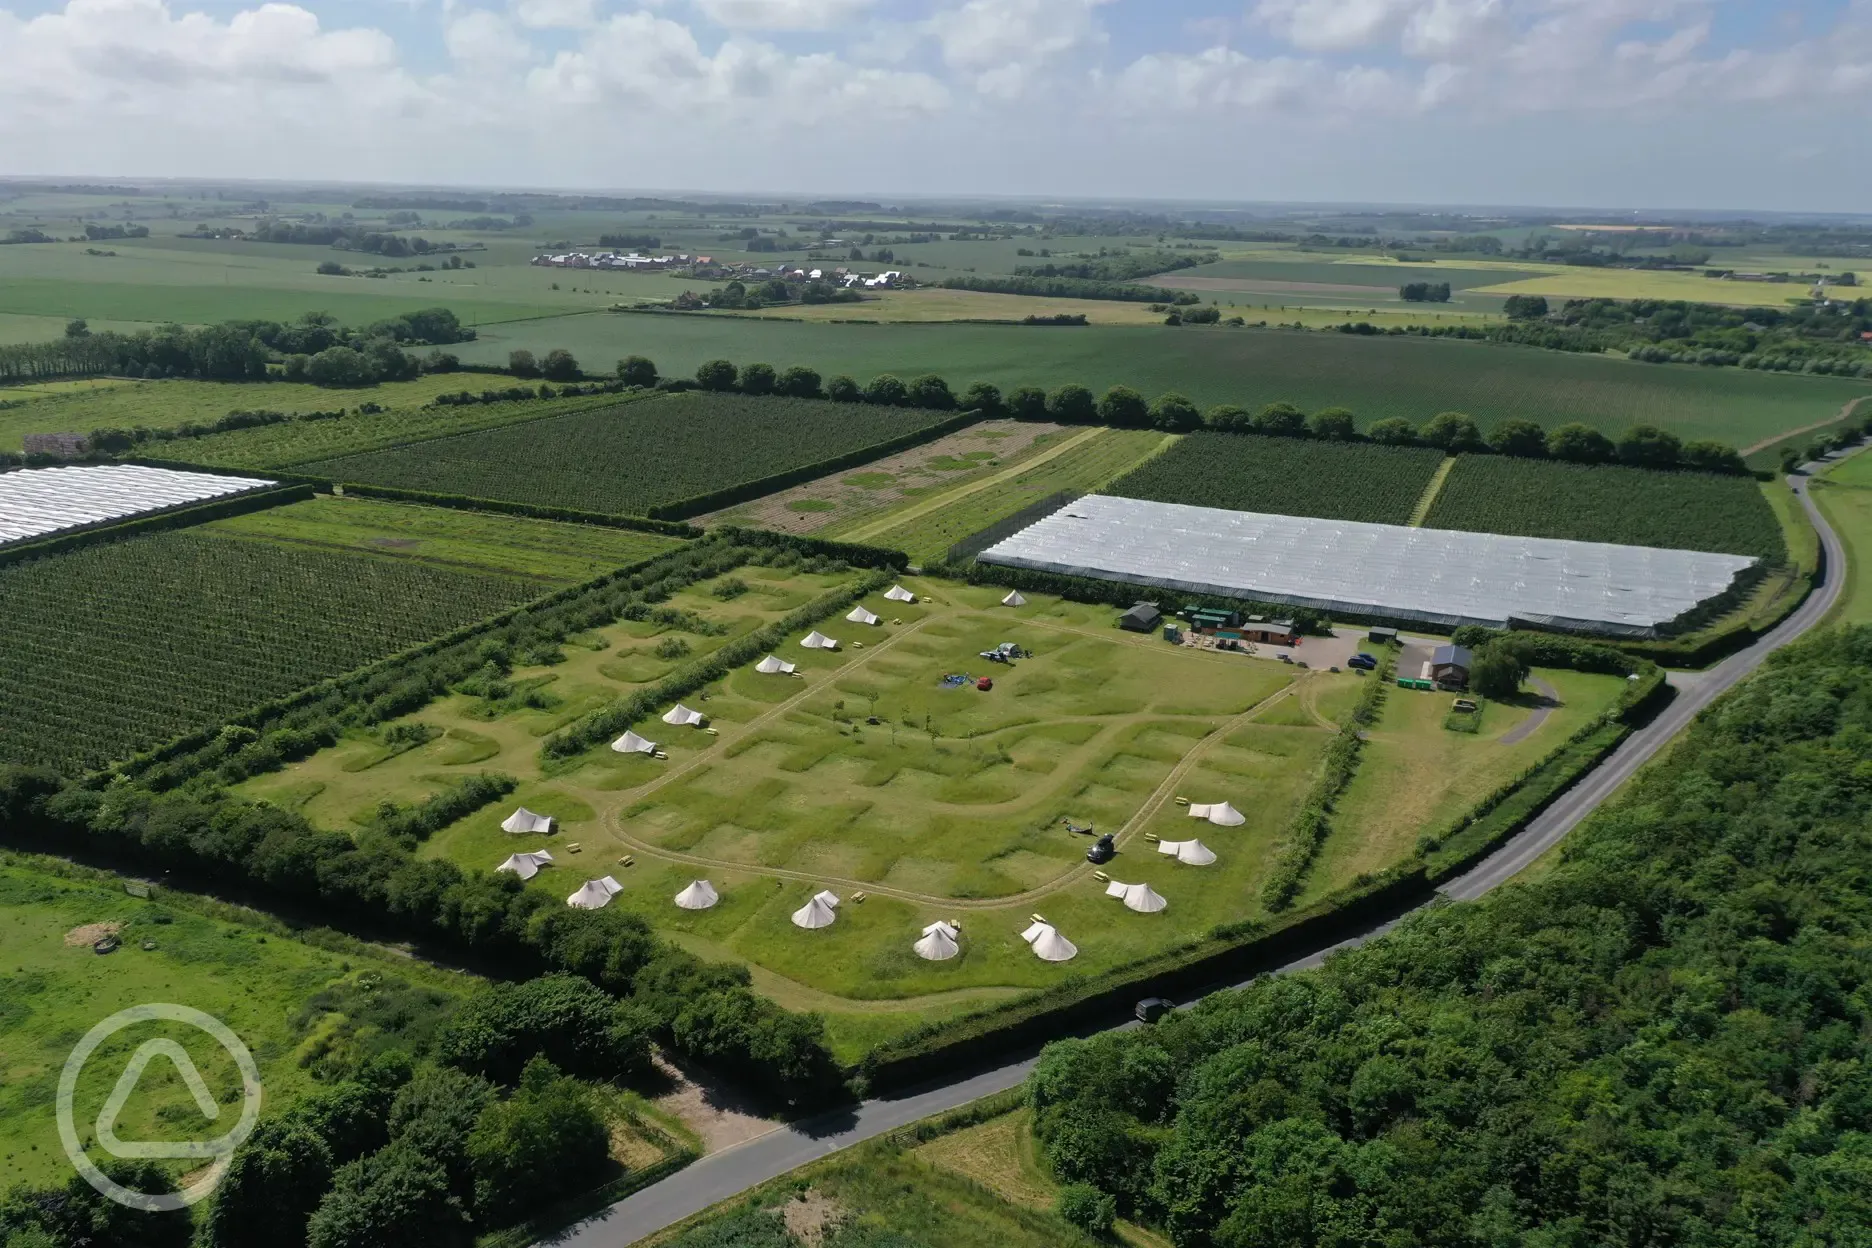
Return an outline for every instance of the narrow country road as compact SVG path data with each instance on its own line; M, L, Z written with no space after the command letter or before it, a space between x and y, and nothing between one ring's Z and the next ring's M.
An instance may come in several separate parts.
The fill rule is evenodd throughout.
M624 1199L602 1213L543 1242L590 1248L620 1248L813 1160L1019 1084L1033 1067L1033 1056L896 1097L879 1098L792 1125L699 1160L683 1170ZM1810 499L1805 477L1789 480L1821 538L1822 558L1818 584L1802 606L1769 634L1708 670L1673 682L1677 696L1652 721L1628 737L1607 759L1494 854L1440 888L1441 895L1455 901L1473 900L1510 880L1557 843L1684 730L1700 711L1755 670L1769 655L1816 626L1838 600L1844 580L1844 545ZM1280 968L1284 971L1316 968L1335 950L1366 942L1396 926L1401 914L1334 946L1311 951Z

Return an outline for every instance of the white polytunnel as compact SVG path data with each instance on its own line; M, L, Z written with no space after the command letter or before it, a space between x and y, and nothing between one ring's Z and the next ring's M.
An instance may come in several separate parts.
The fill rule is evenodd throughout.
M52 467L0 473L0 545L52 535L71 529L271 487L275 481L123 464Z
M984 563L1355 615L1403 619L1438 625L1531 626L1619 636L1652 637L1703 603L1724 593L1756 560L1745 556L1254 513L1089 494L979 554Z

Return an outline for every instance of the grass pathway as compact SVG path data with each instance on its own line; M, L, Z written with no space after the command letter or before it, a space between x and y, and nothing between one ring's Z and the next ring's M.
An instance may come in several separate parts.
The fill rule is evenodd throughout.
M1739 453L1745 458L1782 442L1791 440L1806 434L1838 424L1850 418L1859 407L1872 402L1872 396L1847 401L1835 416L1822 421L1772 435L1741 449Z
M1103 436L1109 431L1102 426L1087 429L1032 457L1026 458L995 473L965 484L945 493L919 500L909 507L873 522L856 528L843 535L840 540L856 544L866 543L884 533L951 505L964 498L1020 475L1059 456L1067 451Z
M1406 523L1407 527L1422 527L1443 487L1457 462L1455 456L1446 456L1441 462L1416 504Z

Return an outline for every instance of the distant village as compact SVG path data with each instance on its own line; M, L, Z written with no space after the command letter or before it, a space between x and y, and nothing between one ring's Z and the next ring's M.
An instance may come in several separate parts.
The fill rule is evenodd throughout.
M653 255L612 251L587 252L574 250L537 255L530 263L535 266L594 271L667 272L703 280L743 280L826 281L844 288L890 289L908 284L902 271L890 270L867 274L845 267L797 267L780 264L768 268L751 264L717 264L711 256L680 254Z

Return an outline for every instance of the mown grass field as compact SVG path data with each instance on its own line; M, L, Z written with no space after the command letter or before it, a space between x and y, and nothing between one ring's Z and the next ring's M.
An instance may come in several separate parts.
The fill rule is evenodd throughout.
M121 1008L152 1002L175 1003L204 1011L228 1025L255 1056L263 1085L262 1113L290 1102L324 1072L393 1046L416 1051L477 980L408 959L394 959L329 933L316 944L254 914L159 889L148 900L128 896L119 879L21 856L0 854L0 963L6 970L0 999L0 1166L10 1182L61 1186L73 1173L59 1142L53 1094L67 1056L83 1033ZM74 1118L85 1138L134 1048L157 1036L182 1044L224 1112L212 1135L224 1133L241 1103L241 1083L233 1062L213 1040L185 1025L151 1021L120 1032L95 1052L78 1082ZM117 1132L125 1140L204 1139L202 1115L171 1064L159 1060L151 1064L124 1107ZM121 948L101 956L76 932L101 923L120 930Z
M556 506L607 514L641 515L676 502L855 451L934 425L950 415L921 409L841 404L822 401L685 393L404 447L300 465L303 472L337 480Z
M537 596L549 588L534 580L313 546L250 540L198 528L132 537L0 568L0 686L6 689L7 714L0 716L0 760L75 769L98 766L192 730L219 723L246 707L362 665Z
M1775 563L1787 554L1777 515L1752 477L1656 472L1617 466L1584 466L1547 461L1478 455L1459 457L1424 521L1425 527L1753 555Z
M1233 510L1396 524L1405 523L1445 457L1437 450L1198 432L1182 438L1174 447L1106 486L1103 492L1118 496Z
M449 569L533 579L547 587L578 583L675 548L682 540L650 533L352 497L321 497L211 522L201 532L332 551L361 553Z
M1872 622L1872 454L1862 452L1825 471L1813 484L1812 496L1847 548L1846 589L1828 622L1851 624Z
M1175 443L1178 436L1143 430L1088 429L1071 431L1065 440L1021 463L931 495L899 504L882 515L860 517L856 523L830 525L822 534L845 540L878 544L903 551L920 563L944 558L950 547L1030 505L1063 491L1092 492Z
M512 797L435 834L420 851L485 871L518 849L549 848L558 861L529 884L562 899L586 879L614 873L626 886L613 904L641 913L671 939L704 956L749 962L758 989L787 1005L826 1013L839 1056L854 1060L875 1042L915 1025L1162 950L1217 923L1258 914L1259 885L1332 730L1292 696L1344 713L1347 678L1308 674L1270 661L1181 650L1114 630L1111 611L1041 598L1018 612L996 606L1000 592L908 578L906 585L939 601L912 606L867 599L887 623L871 628L835 618L819 627L846 643L838 653L805 650L791 640L776 651L803 671L803 681L741 668L686 699L720 735L646 719L636 730L659 743L667 762L596 749L548 766L539 753L545 736L800 606L851 575L748 567L679 593L666 605L688 622L621 622L572 641L557 665L516 669L501 702L456 693L409 716L441 733L416 749L389 747L382 733L359 733L305 761L240 785L237 792L296 808L320 825L351 832L368 826L380 802L416 803L462 775L497 770L522 781ZM1109 874L1127 882L1148 881L1172 903L1162 915L1136 915L1105 896L1062 818L1127 835ZM1016 936L1031 912L1045 913L1082 951L1069 964L1040 963ZM908 948L923 925L938 917L962 919L964 955L943 964L920 961ZM1220 856L1213 868L1188 868L1154 852L1142 835L1203 838ZM802 932L788 916L823 886L846 899L832 928ZM1250 822L1228 829L1191 820L1169 798L1236 801ZM498 827L515 804L556 816L562 827L551 837L514 837ZM710 878L723 897L712 911L682 912L670 899L694 878ZM985 663L977 652L1012 639L1036 652L1012 668ZM993 691L941 685L946 673L993 676ZM724 599L715 591L731 580L747 588Z
M1153 395L1175 389L1202 404L1293 402L1306 409L1348 406L1363 424L1391 416L1421 422L1444 410L1466 410L1485 426L1507 417L1527 418L1549 426L1578 420L1615 435L1635 423L1654 423L1688 438L1716 438L1742 447L1790 429L1829 419L1849 400L1872 392L1872 385L1843 379L1663 365L1478 343L1217 327L1091 327L1072 329L946 324L902 325L828 324L702 317L600 314L490 328L460 351L464 359L503 363L510 349L568 347L582 360L610 361L629 353L647 354L669 375L686 375L707 359L811 365L828 376L939 373L959 387L981 379L1004 387L1082 383L1097 391L1122 383Z

